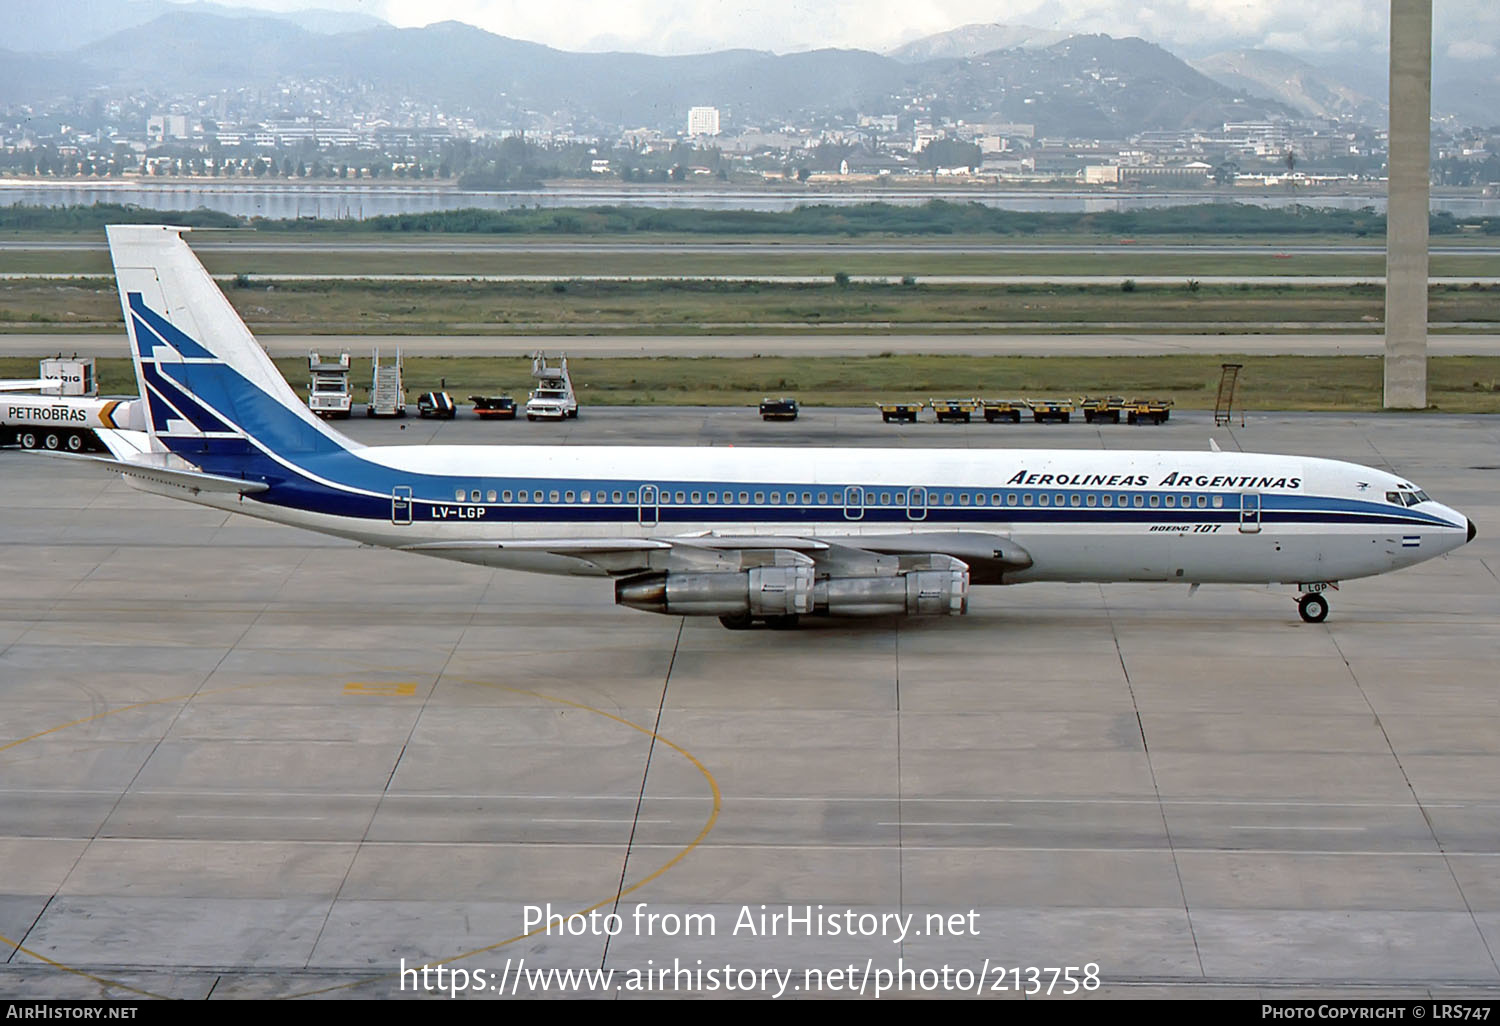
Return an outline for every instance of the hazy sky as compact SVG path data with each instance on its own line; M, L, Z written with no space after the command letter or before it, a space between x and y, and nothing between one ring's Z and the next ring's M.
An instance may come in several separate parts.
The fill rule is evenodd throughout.
M280 10L314 7L368 12L404 28L453 18L504 35L568 50L618 49L663 54L698 52L735 47L790 51L833 45L883 51L909 40L971 23L996 22L1047 29L1141 36L1190 56L1219 49L1260 46L1300 53L1340 51L1385 54L1389 0L222 0L229 3ZM1489 59L1500 53L1500 4L1492 0L1436 0L1434 35L1437 55L1468 59Z

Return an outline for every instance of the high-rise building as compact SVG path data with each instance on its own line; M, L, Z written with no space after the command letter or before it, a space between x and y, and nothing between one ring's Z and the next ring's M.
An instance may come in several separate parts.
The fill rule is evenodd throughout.
M720 116L719 111L716 107L708 106L691 107L688 114L687 134L691 136L709 135L714 136L720 134Z

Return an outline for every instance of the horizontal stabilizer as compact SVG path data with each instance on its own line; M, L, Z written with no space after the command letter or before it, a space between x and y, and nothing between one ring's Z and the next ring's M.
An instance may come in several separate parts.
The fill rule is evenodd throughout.
M151 451L149 435L146 431L121 429L97 428L93 432L114 458L120 460L140 462L142 457Z
M228 494L249 494L263 492L269 489L268 484L204 473L200 471L177 469L105 457L45 450L25 450L30 454L87 463L109 471L157 484L180 488L195 494L204 492Z

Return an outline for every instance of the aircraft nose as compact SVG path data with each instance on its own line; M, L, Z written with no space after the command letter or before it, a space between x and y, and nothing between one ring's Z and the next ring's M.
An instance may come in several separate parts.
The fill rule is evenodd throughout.
M1472 519L1468 519L1467 542L1472 542L1476 536L1477 532L1477 528Z

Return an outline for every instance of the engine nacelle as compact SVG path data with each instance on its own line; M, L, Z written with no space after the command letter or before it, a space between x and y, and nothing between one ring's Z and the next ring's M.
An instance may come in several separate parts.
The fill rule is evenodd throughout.
M705 615L773 618L812 613L834 616L951 615L966 613L969 576L967 564L946 555L934 554L903 558L903 572L877 576L847 576L816 579L810 560L789 565L756 566L741 572L672 572L647 574L616 581L616 603L633 608L675 615Z
M811 565L754 567L744 572L720 573L696 573L670 572L620 580L616 584L616 603L637 609L679 615L748 615L760 617L776 617L813 612L813 569Z
M814 590L814 605L817 612L832 616L922 615L953 615L967 612L968 570L959 562L960 569L931 569L910 571L893 577L831 578L818 582Z

